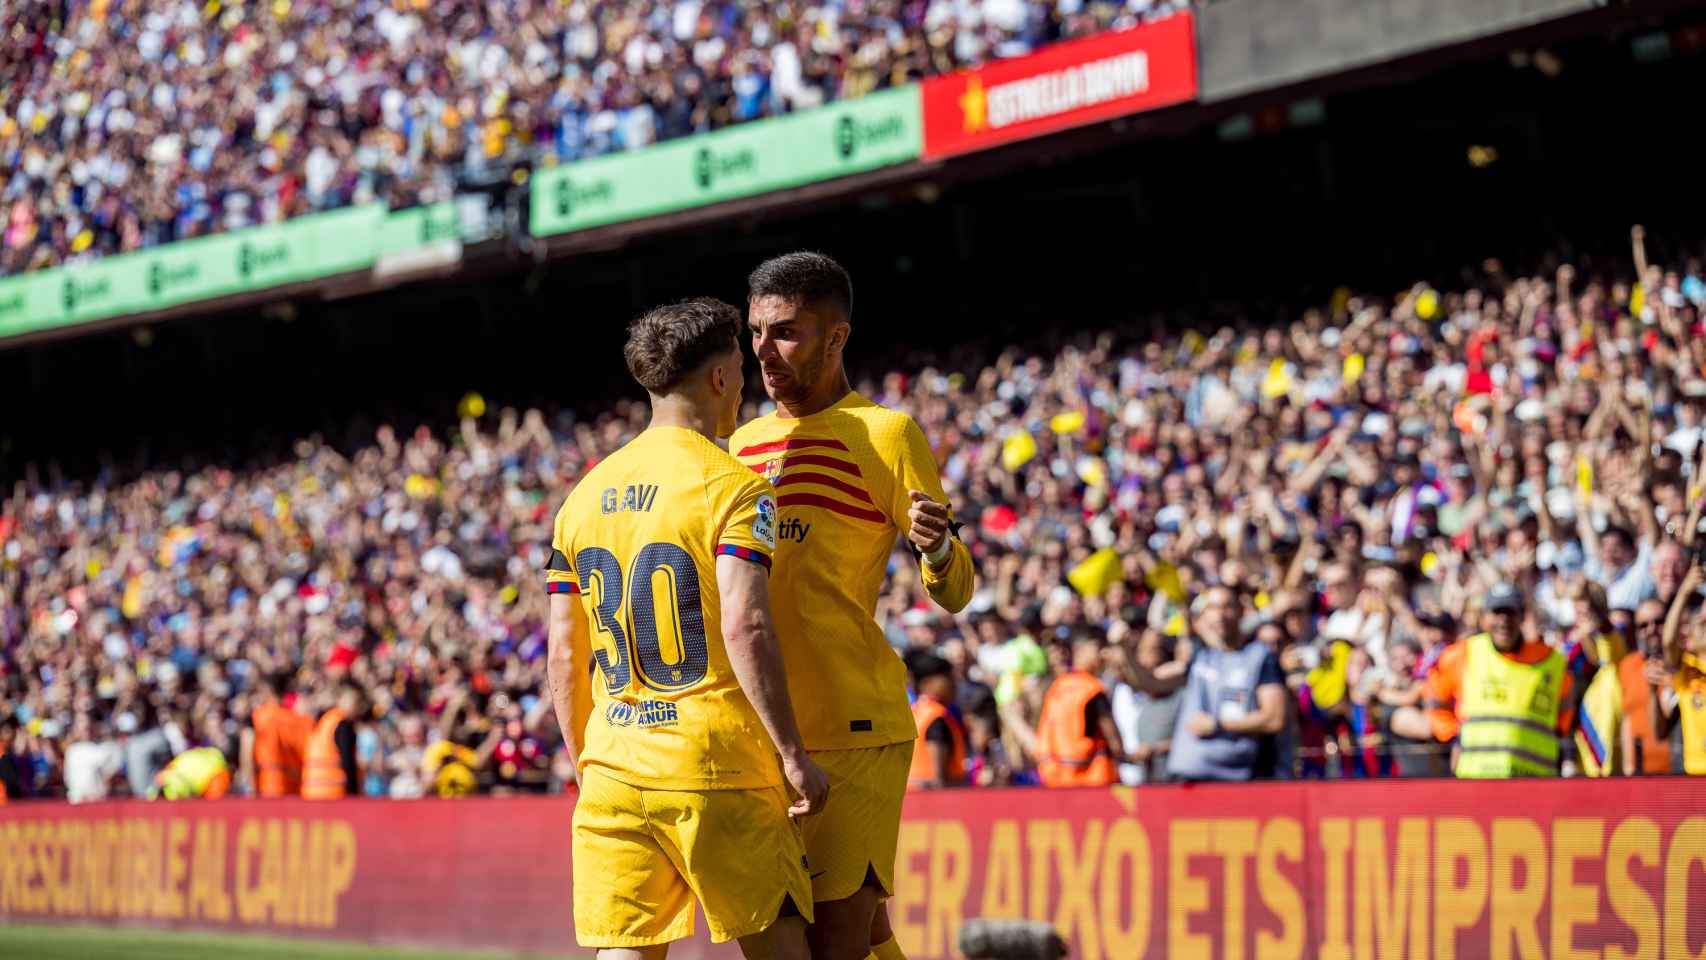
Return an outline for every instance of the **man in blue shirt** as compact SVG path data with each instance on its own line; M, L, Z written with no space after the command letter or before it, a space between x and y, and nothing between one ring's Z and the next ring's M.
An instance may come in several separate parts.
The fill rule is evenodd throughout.
M1286 687L1276 657L1264 644L1255 643L1239 631L1240 610L1237 596L1228 588L1215 586L1198 597L1192 607L1194 628L1201 645L1192 657L1168 763L1169 774L1176 779L1202 781L1233 781L1275 777L1284 763L1272 740L1284 728Z

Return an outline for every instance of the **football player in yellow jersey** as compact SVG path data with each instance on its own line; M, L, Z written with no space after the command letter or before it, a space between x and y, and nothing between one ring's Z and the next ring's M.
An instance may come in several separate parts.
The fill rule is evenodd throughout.
M716 942L737 939L747 957L805 960L811 893L802 837L790 818L812 814L824 803L828 780L806 752L792 709L769 607L769 568L775 544L776 510L771 489L713 442L734 429L743 384L739 310L713 300L695 300L656 309L633 323L625 350L626 365L652 398L650 427L584 475L557 515L546 578L551 604L547 670L554 710L576 762L581 792L573 814L574 916L578 941L607 960L662 960L671 941L692 935L697 898ZM590 715L577 713L575 687L592 684Z
M952 520L932 452L919 426L903 412L886 409L852 391L842 357L851 331L852 283L838 263L818 253L793 253L764 262L749 277L748 327L775 412L743 425L730 439L730 451L775 487L780 519L772 585L776 622L805 744L830 777L832 788L823 812L803 823L817 915L808 933L814 960L903 959L880 904L891 892L901 809L917 733L906 693L906 669L875 620L875 608L897 537L905 537L920 560L922 582L933 600L952 613L964 608L974 588L974 567L967 549L952 536Z

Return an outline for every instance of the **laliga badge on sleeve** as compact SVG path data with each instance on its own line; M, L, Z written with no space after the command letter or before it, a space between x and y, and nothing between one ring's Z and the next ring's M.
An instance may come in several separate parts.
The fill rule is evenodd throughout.
M767 493L759 496L757 503L758 517L751 528L755 539L773 551L776 549L777 511L775 501L771 495Z

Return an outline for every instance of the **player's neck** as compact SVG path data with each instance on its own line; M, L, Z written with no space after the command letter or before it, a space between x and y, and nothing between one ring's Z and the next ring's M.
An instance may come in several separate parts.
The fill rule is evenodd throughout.
M811 416L833 407L853 391L844 369L838 369L835 376L819 389L814 391L810 397L797 403L777 401L777 416L783 419L797 419Z
M715 415L707 411L700 405L680 396L652 396L652 408L651 427L673 427L695 431L710 439L716 439L717 424Z

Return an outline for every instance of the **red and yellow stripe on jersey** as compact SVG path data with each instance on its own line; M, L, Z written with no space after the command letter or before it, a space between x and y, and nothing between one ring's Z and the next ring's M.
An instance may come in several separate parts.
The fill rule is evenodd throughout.
M775 543L776 507L771 489L706 437L692 430L654 426L591 469L568 496L555 519L552 556L546 572L547 590L578 595L590 638L592 703L579 760L582 768L596 767L622 783L661 790L753 789L783 782L773 744L737 681L723 643L716 561L723 554L769 566Z
M895 540L909 528L910 490L919 490L946 504L936 462L920 427L909 417L851 392L831 408L804 418L761 417L739 428L729 442L735 457L774 485L779 514L777 555L772 577L773 614L781 642L794 708L808 750L837 750L913 741L917 735L905 689L905 669L873 617ZM951 555L939 572L921 564L923 584L942 607L957 612L971 599L975 572L967 548L953 539Z

